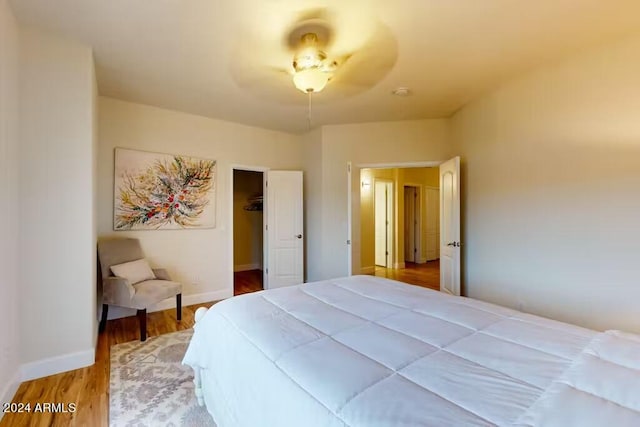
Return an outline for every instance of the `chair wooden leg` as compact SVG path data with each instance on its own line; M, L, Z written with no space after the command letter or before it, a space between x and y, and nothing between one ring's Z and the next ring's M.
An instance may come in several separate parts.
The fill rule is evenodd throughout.
M147 330L146 332L147 324L147 313L146 309L140 309L138 310L137 311L137 316L139 321L140 329L140 340L144 342L145 340L146 342L147 334Z
M181 293L180 293L176 295L176 311L177 321L181 321L182 315L182 310L181 312L182 304L181 297Z
M100 333L104 331L106 327L106 323L108 314L108 304L103 304L102 309L101 320L99 326L99 331Z

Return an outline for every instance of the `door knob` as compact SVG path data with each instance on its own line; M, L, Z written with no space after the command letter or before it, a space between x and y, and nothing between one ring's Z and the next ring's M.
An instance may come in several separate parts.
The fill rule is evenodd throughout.
M299 234L295 236L299 239L303 238L302 237L302 234Z
M447 243L447 246L454 246L455 248L455 245L456 247L455 242L451 242Z

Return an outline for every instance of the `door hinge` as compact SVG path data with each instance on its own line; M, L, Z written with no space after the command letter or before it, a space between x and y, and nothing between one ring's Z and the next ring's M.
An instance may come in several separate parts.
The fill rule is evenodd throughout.
M347 240L346 242L348 246L349 245L351 244L351 240Z
M265 228L265 230L269 231L268 230L268 225L266 225Z
M348 169L348 172L351 172L351 165L349 164L347 165Z
M268 181L265 181L265 187L268 187Z
M387 252L385 252L385 255L387 256L390 254Z
M267 267L266 269L266 273L267 275L269 271Z

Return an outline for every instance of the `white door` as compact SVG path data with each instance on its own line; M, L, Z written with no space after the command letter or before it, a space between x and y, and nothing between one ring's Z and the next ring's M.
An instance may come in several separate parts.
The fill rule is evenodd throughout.
M460 207L459 156L440 164L440 287L441 291L460 296Z
M389 268L393 266L391 264L392 254L392 218L393 214L392 191L392 182L380 180L376 180L374 190L374 211L375 233L375 264L381 266Z
M380 266L387 267L387 244L386 224L387 220L386 215L386 184L381 181L375 181L374 198L375 246L375 264Z
M302 171L268 171L266 186L266 206L267 224L265 233L267 252L267 268L265 272L265 289L269 289L303 283L304 277L303 265L304 259L303 212L303 176Z

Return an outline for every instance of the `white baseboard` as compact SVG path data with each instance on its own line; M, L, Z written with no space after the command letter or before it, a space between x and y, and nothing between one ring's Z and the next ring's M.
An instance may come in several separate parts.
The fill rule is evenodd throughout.
M60 373L93 365L95 361L95 348L41 360L34 362L23 364L20 369L20 376L22 381L26 381Z
M0 403L7 403L11 402L21 383L20 370L18 369L14 374L10 381L4 385L2 390L0 392ZM5 412L0 410L0 421L2 418Z
M262 268L261 264L259 263L251 263L253 264L235 265L234 266L234 272L248 271L253 270L261 270Z
M183 306L221 300L229 298L233 296L233 288L226 289L209 292L185 295L182 296L182 304ZM136 310L132 309L114 306L110 306L109 311L108 320L116 319L135 315ZM175 296L162 301L154 306L147 309L147 313L175 308Z
M365 275L368 274L374 274L375 272L375 266L369 266L367 267L361 267L361 272L359 273Z
M93 365L95 362L95 348L54 357L24 364L18 370L9 384L5 385L0 396L0 402L10 402L15 394L21 382L56 374ZM222 300L233 296L233 288L197 294L183 295L182 301L184 305L189 305L212 301ZM149 312L159 311L175 307L175 298L170 298L158 304L152 308L148 309ZM2 412L0 410L0 420L2 416Z
M394 263L393 266L394 269L404 269L406 267L405 262L397 262L399 263Z

